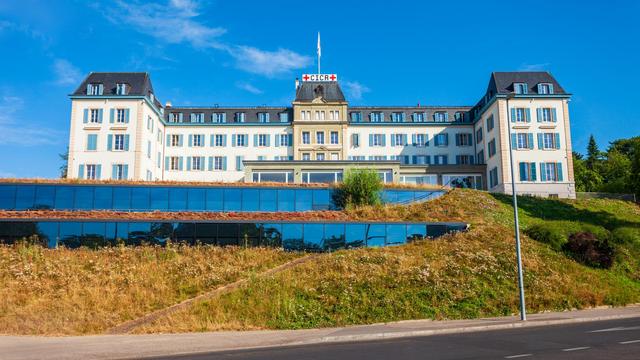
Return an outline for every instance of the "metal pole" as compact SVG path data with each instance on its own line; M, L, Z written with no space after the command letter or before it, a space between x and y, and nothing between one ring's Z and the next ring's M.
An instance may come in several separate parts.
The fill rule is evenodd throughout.
M509 145L509 149L511 173L512 193L514 213L514 221L516 244L516 249L518 272L518 279L520 303L520 318L522 321L526 321L526 314L525 299L523 279L523 271L521 255L521 246L519 225L518 208L516 192L515 176L513 152L513 145L511 140L512 136L511 131L511 124L509 104L509 97L508 95L506 101L507 121L507 125L509 137L508 141Z

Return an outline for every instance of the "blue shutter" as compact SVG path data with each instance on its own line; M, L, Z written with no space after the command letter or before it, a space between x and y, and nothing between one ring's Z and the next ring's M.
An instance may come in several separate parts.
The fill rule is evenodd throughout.
M178 160L178 170L183 170L183 157L179 157Z
M194 135L190 134L188 136L188 147L192 147L193 143L193 136Z
M421 145L428 146L429 146L429 136L428 134L424 134L424 144Z
M236 169L237 171L241 171L242 169L242 156L236 156Z
M445 146L448 146L449 142L449 134L447 133L448 134L444 134L445 144Z
M537 87L537 92L538 94L542 94L542 84L538 84Z
M268 136L268 134L265 135L266 139L266 146L269 147L270 145L270 136Z
M412 162L413 164L417 164L418 163L418 159L417 155L413 155L412 158Z
M128 151L129 149L129 136L131 135L126 134L124 137L124 151Z
M183 135L179 135L179 137L178 146L182 147L183 145Z
M472 154L470 157L470 164L473 165L475 164L475 158Z
M370 147L373 146L373 134L369 134L369 145Z
M527 163L523 162L521 162L519 163L520 181L526 181L526 169Z
M412 145L415 146L417 145L417 138L416 134L412 134Z
M381 134L381 141L382 139L381 143L383 147L386 146L386 134Z
M562 163L557 163L557 181L563 181L563 174L562 167Z
M447 122L448 120L448 112L444 112L444 121Z
M526 108L525 111L526 121L527 123L531 122L531 113L530 108Z
M276 147L280 147L281 143L281 135L277 134L275 135L274 136L274 146Z
M549 94L554 94L554 91L553 84L548 84L549 90Z
M555 133L555 147L556 149L560 149L560 135L559 133Z
M391 134L391 146L396 146L395 135L396 134Z
M124 165L123 166L123 179L126 180L128 179L128 165L126 164Z
M227 171L227 158L226 156L222 158L222 166L223 170Z
M244 144L243 146L245 147L249 147L249 141L248 134L242 134L244 139Z
M190 121L191 123L195 122L195 113L191 113L190 116Z
M232 147L235 147L236 145L236 134L232 134Z
M254 147L258 147L259 144L258 139L258 135L256 134L254 134L253 145Z
M108 134L107 146L107 150L110 151L112 150L113 136L112 134Z
M208 169L209 171L213 171L213 167L214 159L211 155L209 158L208 156Z
M98 112L98 123L102 123L103 117L103 109L99 109Z
M544 148L544 144L543 135L542 133L538 133L537 135L538 145L538 149L543 150Z
M514 150L518 149L517 138L517 134L511 134L511 146Z
M130 114L130 110L129 109L125 109L125 123L129 123Z
M542 110L541 108L537 108L536 110L537 118L537 122L542 122Z
M192 157L188 156L186 162L187 162L186 167L187 171L191 170L191 158Z
M166 147L171 147L171 141L170 141L171 139L169 134L167 134L166 137Z
M290 146L293 146L293 134L288 134L288 144L286 145Z
M226 113L222 113L221 116L222 114L222 123L226 123Z
M83 123L88 123L88 117L89 109L84 109L83 114Z
M109 122L112 123L114 123L115 113L115 109L111 108L113 109L110 109L110 114L109 118L110 118Z
M431 163L431 157L430 155L426 155L425 158L425 164L430 165Z
M460 164L461 162L461 155L456 155L456 164Z
M181 124L183 121L183 113L179 113L178 116L179 114L178 119L178 120Z
M96 179L99 180L101 179L101 165L99 164L97 165L96 166Z
M79 166L78 177L79 179L83 179L84 177L84 166L85 168L84 164L80 164Z
M111 178L113 180L117 180L117 165L113 164L115 165L112 165Z
M536 173L536 168L535 163L530 163L530 173L531 181L535 181L537 180Z
M402 137L403 144L401 144L405 146L409 143L408 142L407 140L408 136L407 134L403 134Z
M98 87L98 95L103 95L103 91L104 87L103 84L99 84Z
M86 95L90 95L91 93L91 84L87 84L86 93Z
M546 181L546 164L544 163L540 163L540 167L541 181Z
M514 123L516 122L516 110L517 109L513 108L511 110L511 122Z
M529 149L533 150L534 148L534 140L533 133L528 133L528 145Z
M557 122L557 112L556 108L551 108L551 114L552 120L553 122Z
M455 136L455 140L456 146L460 146L460 138L459 134L456 134Z
M169 170L170 166L170 158L171 157L167 156L165 158L165 167L164 171Z
M215 146L215 135L210 135L210 145L211 147Z

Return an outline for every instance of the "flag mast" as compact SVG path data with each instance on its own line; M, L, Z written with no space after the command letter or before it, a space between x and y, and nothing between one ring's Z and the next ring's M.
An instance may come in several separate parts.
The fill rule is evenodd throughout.
M320 32L318 32L317 44L317 48L318 66L318 74L322 73L321 72L320 70L321 68L321 49L320 36Z

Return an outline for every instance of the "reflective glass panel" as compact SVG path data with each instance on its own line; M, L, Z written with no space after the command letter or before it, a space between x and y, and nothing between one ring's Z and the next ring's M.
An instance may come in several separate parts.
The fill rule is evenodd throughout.
M297 208L295 206L295 202L296 190L277 190L278 211L293 211Z
M312 190L308 190L295 190L296 192L295 207L295 211L305 211L312 210Z
M148 210L155 211L153 210L163 211L167 210L169 206L169 188L163 187L154 187L150 189L150 209ZM185 210L184 209L179 210Z
M238 224L239 230L239 238L241 246L258 246L260 243L260 225L253 223L242 223Z
M117 229L118 225L122 224L122 226L126 226L126 223L109 222L105 224L105 238L108 243L113 246L117 244Z
M80 240L80 245L95 249L101 247L108 245L105 236L105 232L106 226L104 222L83 222L83 232L82 236Z
M264 224L262 228L262 245L267 246L282 246L282 224Z
M217 244L217 224L213 223L195 223L196 233L196 242L205 245L213 245Z
M45 185L41 186L36 186L36 192L34 206L35 209L53 209L55 202L55 186L50 186Z
M120 223L116 223L116 241L115 239L116 244L124 244L124 245L128 244L129 230L129 223L127 222L118 222Z
M89 210L93 209L94 190L94 186L80 186L75 188L75 209L82 210Z
M58 246L64 246L70 248L76 248L81 246L82 223L78 222L60 222L59 233L59 237Z
M335 177L335 173L334 173L313 172L309 173L309 182L312 183L334 183L336 178Z
M156 223L151 223L150 230L150 243L156 245L166 245L167 241L171 240L173 233L173 224L169 222L158 222Z
M431 224L427 225L427 235L430 237L438 237L443 235L447 233L448 231L448 226L444 224Z
M414 198L414 192L412 191L397 191L397 197L396 202L402 204L407 204L413 202Z
M21 240L27 240L33 236L38 234L37 226L37 222L26 221L28 222L19 221L21 222L14 222L12 226L8 229L11 231L10 236L10 242Z
M278 192L274 189L264 189L260 191L260 211L277 211L278 208L277 203L277 198Z
M421 240L425 238L427 233L426 232L426 226L423 224L408 224L407 227L407 242L413 242L411 241Z
M172 210L182 211L187 209L187 199L188 193L187 189L181 188L171 188L169 191L169 209Z
M260 190L256 189L241 189L242 199L242 211L259 211Z
M313 190L313 210L326 210L334 208L331 203L330 195L330 191L327 189L320 189L316 190Z
M37 222L38 229L38 233L43 245L53 249L57 246L58 230L58 222Z
M193 211L203 211L207 208L205 203L206 197L205 189L198 188L196 189L188 189L188 202L187 206L188 210Z
M286 172L282 172L272 173L262 172L264 173L260 173L260 181L263 182L276 182L283 183L287 182L287 174Z
M145 187L131 187L131 210L148 210L150 203L150 189Z
M395 245L402 244L406 243L406 224L389 224L386 226L387 234L386 245Z
M16 196L16 210L21 210L32 209L34 205L35 197L35 186L29 185L22 185L17 187Z
M384 224L368 224L366 230L367 246L373 247L384 246L385 242L386 229Z
M304 234L303 232L304 249L308 251L320 251L323 249L324 229L324 224L308 224L304 224Z
M180 222L180 223L173 223L174 229L174 241L176 242L192 244L194 243L195 231L195 223Z
M12 228L13 226L13 222L0 222L0 243L4 244L8 244L13 242L13 238L12 234L13 232Z
M122 187L118 186L113 188L113 208L116 210L131 210L131 188L127 187Z
M218 227L218 245L238 245L238 224L234 223L221 223Z
M150 223L142 222L129 222L129 231L128 236L127 245L140 245L143 243L148 243L150 234Z
M223 204L223 193L222 189L206 189L206 211L224 211Z
M283 223L282 226L282 238L283 248L286 250L303 250L303 225L298 223Z
M96 186L95 188L94 197L95 201L94 202L94 209L113 209L113 188L109 186Z
M330 251L340 249L345 247L345 224L325 224L324 240L324 244L323 249L326 251Z
M13 210L15 207L15 200L16 186L10 185L0 185L0 209Z
M242 197L240 189L224 189L224 211L242 211L241 203Z
M346 248L355 247L360 247L366 245L366 234L367 226L364 224L346 224L345 243Z

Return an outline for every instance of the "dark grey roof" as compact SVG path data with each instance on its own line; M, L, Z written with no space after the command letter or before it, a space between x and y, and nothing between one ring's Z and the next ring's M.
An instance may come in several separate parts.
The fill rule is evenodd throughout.
M324 100L331 102L346 102L345 97L338 83L339 82L302 82L296 91L296 96L295 101L302 102L309 102L315 99L318 92L322 92Z
M566 92L549 72L493 72L490 81L488 90L494 90L498 94L506 94L514 92L513 83L526 83L528 86L528 94L537 94L537 85L541 83L548 83L553 84L554 94L566 94Z
M91 72L82 82L72 95L78 95L76 96L86 95L88 84L103 84L104 89L103 94L109 96L116 95L116 83L124 83L129 85L128 94L126 95L148 96L152 93L154 93L149 74L145 72ZM161 107L160 101L156 101L156 105Z
M383 114L383 123L389 123L393 122L392 117L392 113L404 113L405 118L404 122L415 122L413 118L413 113L422 113L424 118L424 122L436 122L436 113L446 113L447 122L469 122L471 118L469 112L472 107L466 106L405 106L354 106L348 108L349 117L349 121L353 122L351 113L361 112L362 117L361 122L366 123L371 122L371 113L377 112Z
M291 107L260 107L166 107L164 113L164 118L166 122L170 122L173 113L182 113L183 123L190 123L190 118L192 113L204 114L204 123L216 123L213 120L213 114L224 113L226 118L226 123L236 123L235 113L245 113L245 123L259 123L258 113L269 113L269 123L281 123L279 113L288 113L288 122L292 122L293 114Z

